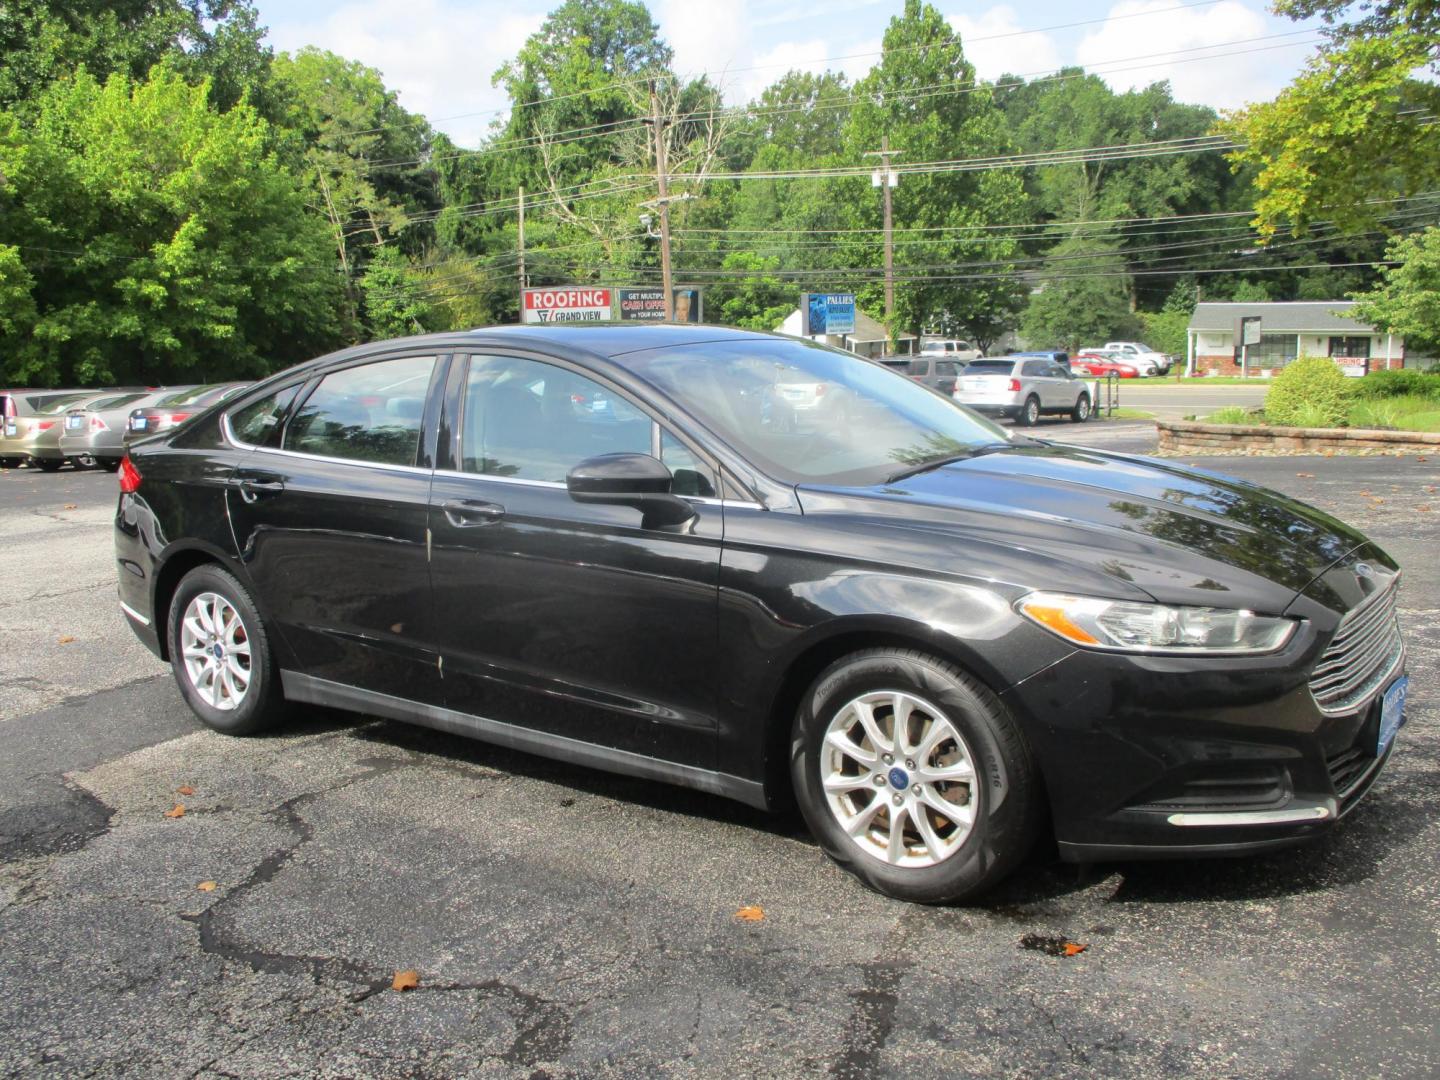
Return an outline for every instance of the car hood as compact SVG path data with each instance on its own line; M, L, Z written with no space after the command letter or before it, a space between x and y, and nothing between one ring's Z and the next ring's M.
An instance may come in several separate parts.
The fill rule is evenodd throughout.
M977 574L1029 588L1064 589L1121 597L1142 594L1164 602L1283 611L1295 595L1348 553L1367 542L1364 536L1323 512L1275 492L1200 469L1077 447L1034 442L988 450L893 483L850 488L801 485L797 490L805 514L836 513L883 519L880 529L944 533L945 571ZM897 559L914 559L916 544L897 544Z

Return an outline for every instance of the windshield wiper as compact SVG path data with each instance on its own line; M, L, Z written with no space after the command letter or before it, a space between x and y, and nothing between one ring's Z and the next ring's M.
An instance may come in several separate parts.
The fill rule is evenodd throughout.
M998 450L1011 449L1012 443L988 443L972 447L965 451L928 460L898 471L885 479L884 484L890 484L951 464Z

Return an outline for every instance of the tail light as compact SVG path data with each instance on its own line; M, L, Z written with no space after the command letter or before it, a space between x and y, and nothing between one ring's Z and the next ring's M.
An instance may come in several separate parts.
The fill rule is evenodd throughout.
M189 413L171 413L165 418L169 426L174 426L182 423L189 418Z
M1008 388L1010 392L1018 392L1022 389L1020 380L1014 378L1009 379Z
M822 383L816 385L815 395L817 398L826 394L827 384Z
M138 489L142 480L141 474L127 454L122 459L118 475L118 479L120 491L125 494L134 494Z
M89 418L89 425L90 431L96 433L108 430L108 426L100 416L92 414Z
M46 431L56 423L56 421L51 420L49 421L36 421L33 426L33 430L38 431Z

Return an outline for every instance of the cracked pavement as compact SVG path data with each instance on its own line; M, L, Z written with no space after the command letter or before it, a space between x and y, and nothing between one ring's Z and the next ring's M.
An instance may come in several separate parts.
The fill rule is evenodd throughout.
M106 474L0 475L0 739L0 1075L193 1077L968 1076L1430 1077L1440 1072L1440 988L1431 971L1440 947L1440 711L1434 680L1440 664L1440 512L1421 511L1440 470L1417 458L1243 459L1202 463L1280 488L1363 527L1407 567L1401 607L1410 650L1411 712L1394 757L1368 799L1341 827L1311 846L1254 859L1061 866L1043 851L995 895L975 907L928 909L882 899L827 863L794 816L771 817L706 795L577 768L393 723L315 709L272 737L227 740L192 721L164 668L134 642L115 608L108 532L115 478ZM1026 934L1068 937L1089 947L1070 959L1019 947ZM405 968L420 973L416 991L393 992L390 979ZM735 910L762 905L764 921L737 921Z

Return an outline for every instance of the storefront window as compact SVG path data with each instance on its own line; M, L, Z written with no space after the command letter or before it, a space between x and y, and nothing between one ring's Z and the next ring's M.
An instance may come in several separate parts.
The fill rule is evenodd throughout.
M1298 343L1297 336L1293 334L1262 334L1260 343L1248 347L1248 368L1253 369L1279 368L1297 357ZM1234 351L1235 364L1240 365L1242 357L1240 348L1236 347Z
M1352 337L1332 336L1329 340L1329 356L1337 358L1352 358L1357 359L1370 357L1371 339L1367 336Z

